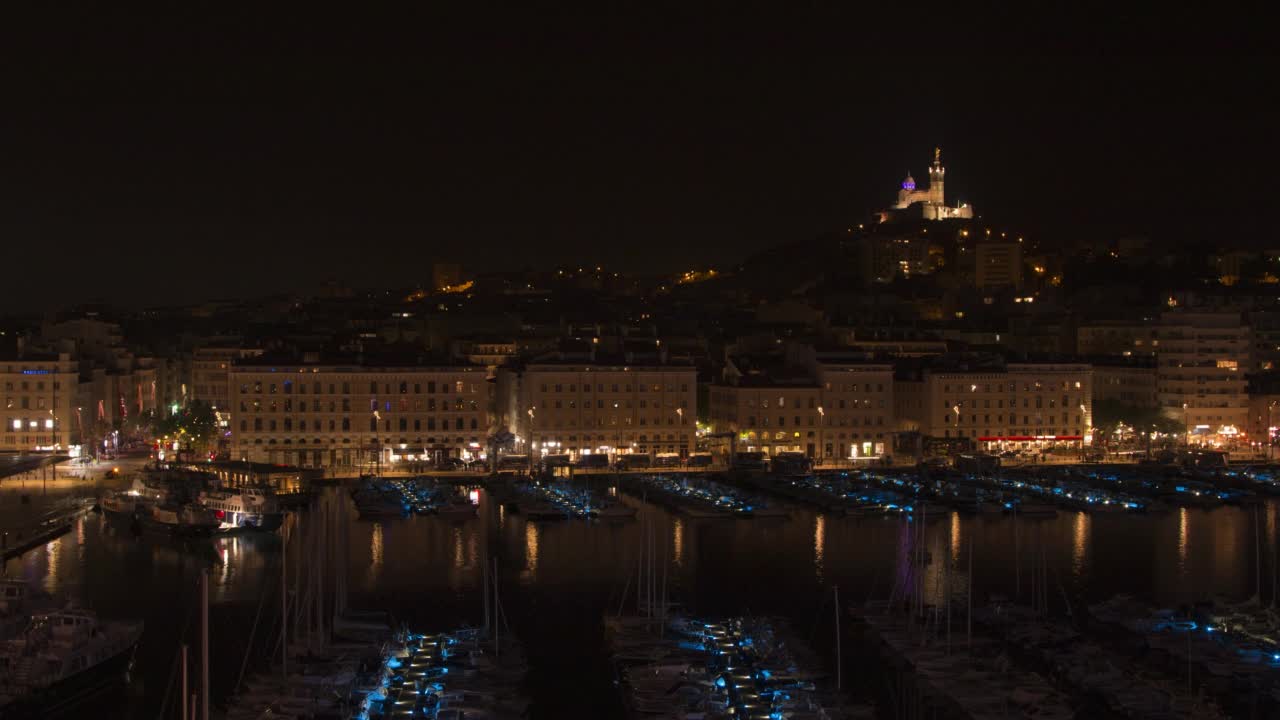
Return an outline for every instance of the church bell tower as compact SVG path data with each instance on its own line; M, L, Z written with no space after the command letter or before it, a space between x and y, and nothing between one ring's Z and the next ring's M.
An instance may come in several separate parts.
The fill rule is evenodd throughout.
M929 202L934 204L941 205L945 204L944 182L945 174L945 169L941 162L941 151L940 147L936 147L934 160L929 171L930 182L929 189Z

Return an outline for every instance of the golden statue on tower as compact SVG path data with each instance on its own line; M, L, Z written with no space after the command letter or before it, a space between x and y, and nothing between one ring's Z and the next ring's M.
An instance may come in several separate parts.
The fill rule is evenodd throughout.
M940 157L941 151L940 147L935 147L935 163L941 162L940 161Z

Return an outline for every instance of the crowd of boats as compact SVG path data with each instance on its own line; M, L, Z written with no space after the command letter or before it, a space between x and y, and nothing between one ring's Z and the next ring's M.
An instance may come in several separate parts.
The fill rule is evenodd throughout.
M787 510L772 505L756 494L714 479L710 476L694 475L637 474L617 476L618 486L631 494L688 516L700 518L718 518L787 517Z
M224 486L215 475L190 469L148 468L135 477L130 488L105 494L98 499L97 507L110 519L124 522L137 530L155 531L173 535L193 536L250 532L275 532L282 526L287 510L283 501L271 487L251 485L235 487Z
M361 477L355 488L351 489L351 495L362 518L406 517L411 514L425 515L429 514L458 519L472 518L477 515L477 501L471 494L464 494L453 485L427 476L404 479L370 476Z
M826 511L856 516L898 515L916 513L938 517L947 510L980 515L1018 514L1028 517L1052 517L1062 510L1101 513L1148 513L1166 511L1173 507L1212 508L1226 504L1247 505L1260 501L1262 494L1280 494L1280 486L1272 475L1262 470L1239 469L1214 473L1191 473L1165 468L1105 465L1074 465L982 472L963 471L956 468L872 469L798 473L733 473L723 476L724 481L816 506Z
M763 720L793 720L874 717L868 706L847 707L817 666L797 660L798 643L785 638L777 620L767 618L735 617L717 621L656 613L646 616L623 616L607 618L605 624L616 680L623 693L624 705L630 717L649 717L687 720L702 719L755 718Z
M633 518L638 514L636 508L600 492L598 488L592 488L590 484L544 477L532 480L525 480L492 485L489 489L505 509L535 521L577 519L612 520L625 520Z

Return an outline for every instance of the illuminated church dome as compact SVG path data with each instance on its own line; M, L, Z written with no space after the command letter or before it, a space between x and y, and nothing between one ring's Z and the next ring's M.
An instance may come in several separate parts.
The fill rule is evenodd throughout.
M916 186L915 182L909 172L906 178L902 184L902 189L906 190L911 191L915 190Z

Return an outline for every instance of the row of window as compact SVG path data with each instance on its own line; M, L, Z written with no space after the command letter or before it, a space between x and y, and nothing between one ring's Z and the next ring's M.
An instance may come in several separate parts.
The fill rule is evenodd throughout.
M541 404L533 404L534 410L565 409L577 409L578 405L576 400L561 401L563 400L548 401L544 400ZM614 409L620 409L620 403L622 408L629 410L633 408L632 400L606 402L605 400L595 400L595 409L606 409L607 403ZM682 399L677 403L671 399L667 399L665 406L669 408L677 408L688 409L688 399ZM648 409L650 406L648 400L642 399L637 402L640 409ZM581 409L591 409L591 400L583 400ZM659 400L652 401L652 407L656 409L664 406Z
M763 431L757 434L756 430L746 432L747 441L763 440L761 441L794 439L800 435L797 433L789 433L781 431ZM849 439L856 440L860 438L859 433L854 432L849 434L841 433L837 436L841 440ZM883 439L884 433L878 432L876 433L866 433L865 437L869 439L873 438L878 439ZM806 436L809 438L814 438L815 434L811 432ZM830 447L829 441L827 446Z
M55 422L52 416L38 419L28 419L14 418L9 421L8 427L14 430L22 430L23 428L34 429L41 427L48 429L53 429Z
M1009 430L1007 434L1014 436L1049 435L1078 436L1082 434L1080 428L1069 429L1064 427L1059 431L1054 428L1037 428L1033 429L1026 428ZM954 437L996 437L1007 436L1004 428L993 431L988 428L980 432L976 429L967 430L959 429L955 431ZM944 437L953 437L951 430L944 430Z
M949 413L943 416L943 424L951 424L954 418L955 424L963 424L963 415L953 413ZM1037 415L1034 418L1034 424L1038 425L1047 422L1054 422L1054 416L1044 417ZM1023 415L1023 425L1032 423L1031 416ZM979 422L978 415L972 413L970 422L974 423ZM1061 421L1065 423L1069 421L1069 415L1063 412ZM984 414L982 422L991 422L990 418L990 414ZM997 418L996 422L1003 422L1004 414L997 414ZM1081 415L1075 415L1075 424L1080 424L1081 420ZM1016 421L1016 415L1010 415L1010 421Z
M9 397L5 398L5 409L46 409L48 406L46 397L36 397L33 405L31 397L23 396L19 398Z
M1017 392L1017 382L1010 381L1006 383L1002 382L978 384L973 383L956 385L954 389L958 392L984 392L988 393L995 392L1004 392L1006 384L1008 392ZM1081 381L1065 381L1044 382L1040 381L1023 383L1022 388L1023 392L1064 390L1075 389L1082 389ZM944 392L952 392L952 385L944 383Z
M957 401L953 404L951 400L944 399L942 405L946 409L959 408L966 408L966 402L962 399ZM1035 397L1034 407L1041 410L1044 406L1044 397L1039 395ZM1072 406L1068 395L1063 395L1061 399L1061 407L1066 408ZM983 399L982 407L989 410L992 406L990 399ZM1052 409L1057 406L1055 398L1048 398L1048 408ZM967 407L975 409L979 407L977 400L970 400ZM1016 399L1010 397L1008 406L1012 409L1017 407ZM998 398L996 408L1001 409L1005 407L1003 398ZM1022 402L1022 408L1029 408L1029 398L1023 397ZM1085 399L1079 396L1076 406L1085 404Z
M294 438L286 438L278 440L274 438L265 439L255 438L251 444L258 445L290 445L295 444ZM441 444L447 444L452 441L447 437L440 438L428 437L425 443L430 445ZM459 445L475 443L479 444L478 437L472 436L469 441L457 436L452 442ZM382 439L382 444L390 446L396 445L390 437ZM310 444L321 445L326 443L322 438L313 438ZM309 441L305 438L297 438L296 445L307 445ZM398 441L399 445L411 445L407 438L401 437ZM331 445L339 444L337 438L331 438L326 442ZM352 438L343 438L340 444L352 444ZM423 438L418 438L411 444L419 446L423 444ZM357 439L360 444L368 445L369 441ZM372 442L379 442L376 438Z
M479 403L475 400L466 401L462 398L449 399L441 398L438 404L436 398L410 400L402 397L395 403L389 400L383 401L380 408L376 397L369 400L369 412L393 412L393 409L399 412L470 411L479 411ZM294 403L292 399L284 399L281 403L275 400L265 401L256 400L248 401L242 399L238 405L241 412L290 412L294 412ZM339 407L344 412L351 412L352 403L350 399L345 398L340 401L334 400L310 402L310 413L337 412ZM308 412L308 401L302 400L297 403L297 412Z
M18 388L24 391L30 390L33 384L37 391L44 391L46 386L46 381L35 381L34 383L25 380L16 383L12 381L5 381L5 390L11 392ZM56 381L49 382L52 390L60 390L60 382Z
M451 428L461 430L468 426L473 430L479 429L479 420L473 417L468 420L462 417L453 418L452 424L448 418L427 417L425 425L428 431L437 429L446 430ZM274 418L265 421L261 418L254 418L252 422L253 431L276 431L279 427L286 431L292 431L295 426L293 418L285 418L278 423ZM328 431L336 432L339 428L344 431L351 431L351 418L345 417L340 420L334 419L327 420ZM424 423L421 418L414 418L410 424L408 418L399 418L396 424L401 431L407 431L411 424L414 431L422 431ZM323 420L315 420L310 423L310 428L315 431L321 431L325 425ZM369 418L368 427L370 432L377 432L379 418ZM296 422L297 431L308 431L308 420L301 419ZM240 419L240 432L248 432L251 423L245 419ZM393 423L391 419L384 419L382 422L384 431L391 431Z
M577 393L577 383L564 384L560 383L553 384L541 383L540 388L542 393ZM676 385L672 383L662 384L657 383L649 384L638 384L635 385L636 392L662 392L665 387L665 392L675 392ZM629 383L620 384L612 383L610 392L615 393L622 392L631 393L633 386ZM595 393L604 393L606 385L599 383L595 385ZM583 383L581 392L591 392L591 383ZM686 382L679 385L680 392L689 392L689 386Z
M624 425L629 426L636 424L640 426L652 425L656 426L667 425L684 425L692 422L688 417L674 414L670 416L656 416L651 419L646 416L640 416L637 420L631 416L623 416L621 424L617 415L612 415L607 418L601 416L595 417L588 415L583 418L582 427L590 427L594 419L596 427ZM577 418L572 416L566 418L556 415L554 416L539 416L535 418L534 428L559 427L577 427Z
M290 380L279 384L258 382L240 384L240 394L263 394L265 386L267 394L293 394L295 390L299 394L306 394L308 385L305 381L296 383ZM446 393L453 392L458 394L478 392L479 384L457 381L429 381L425 384L426 394ZM399 394L409 394L412 387L412 394L422 394L424 385L419 383L400 382L395 386ZM328 395L336 394L339 387L342 395L351 394L352 382L340 383L328 383ZM319 380L311 383L311 394L322 394L324 386ZM368 383L369 394L378 394L380 385L375 380ZM393 394L393 384L384 382L381 386L383 394Z
M837 418L827 417L825 426L844 426L848 425L859 426L858 418L851 418L849 424L845 422L846 418L842 417L836 422ZM884 416L862 416L861 426L884 426ZM802 421L802 416L794 416L792 426L816 426L813 416L807 417L807 423ZM763 427L769 427L772 419L768 416L761 416L759 425ZM787 426L787 417L778 415L776 426L781 427ZM755 415L747 416L746 426L757 426Z

